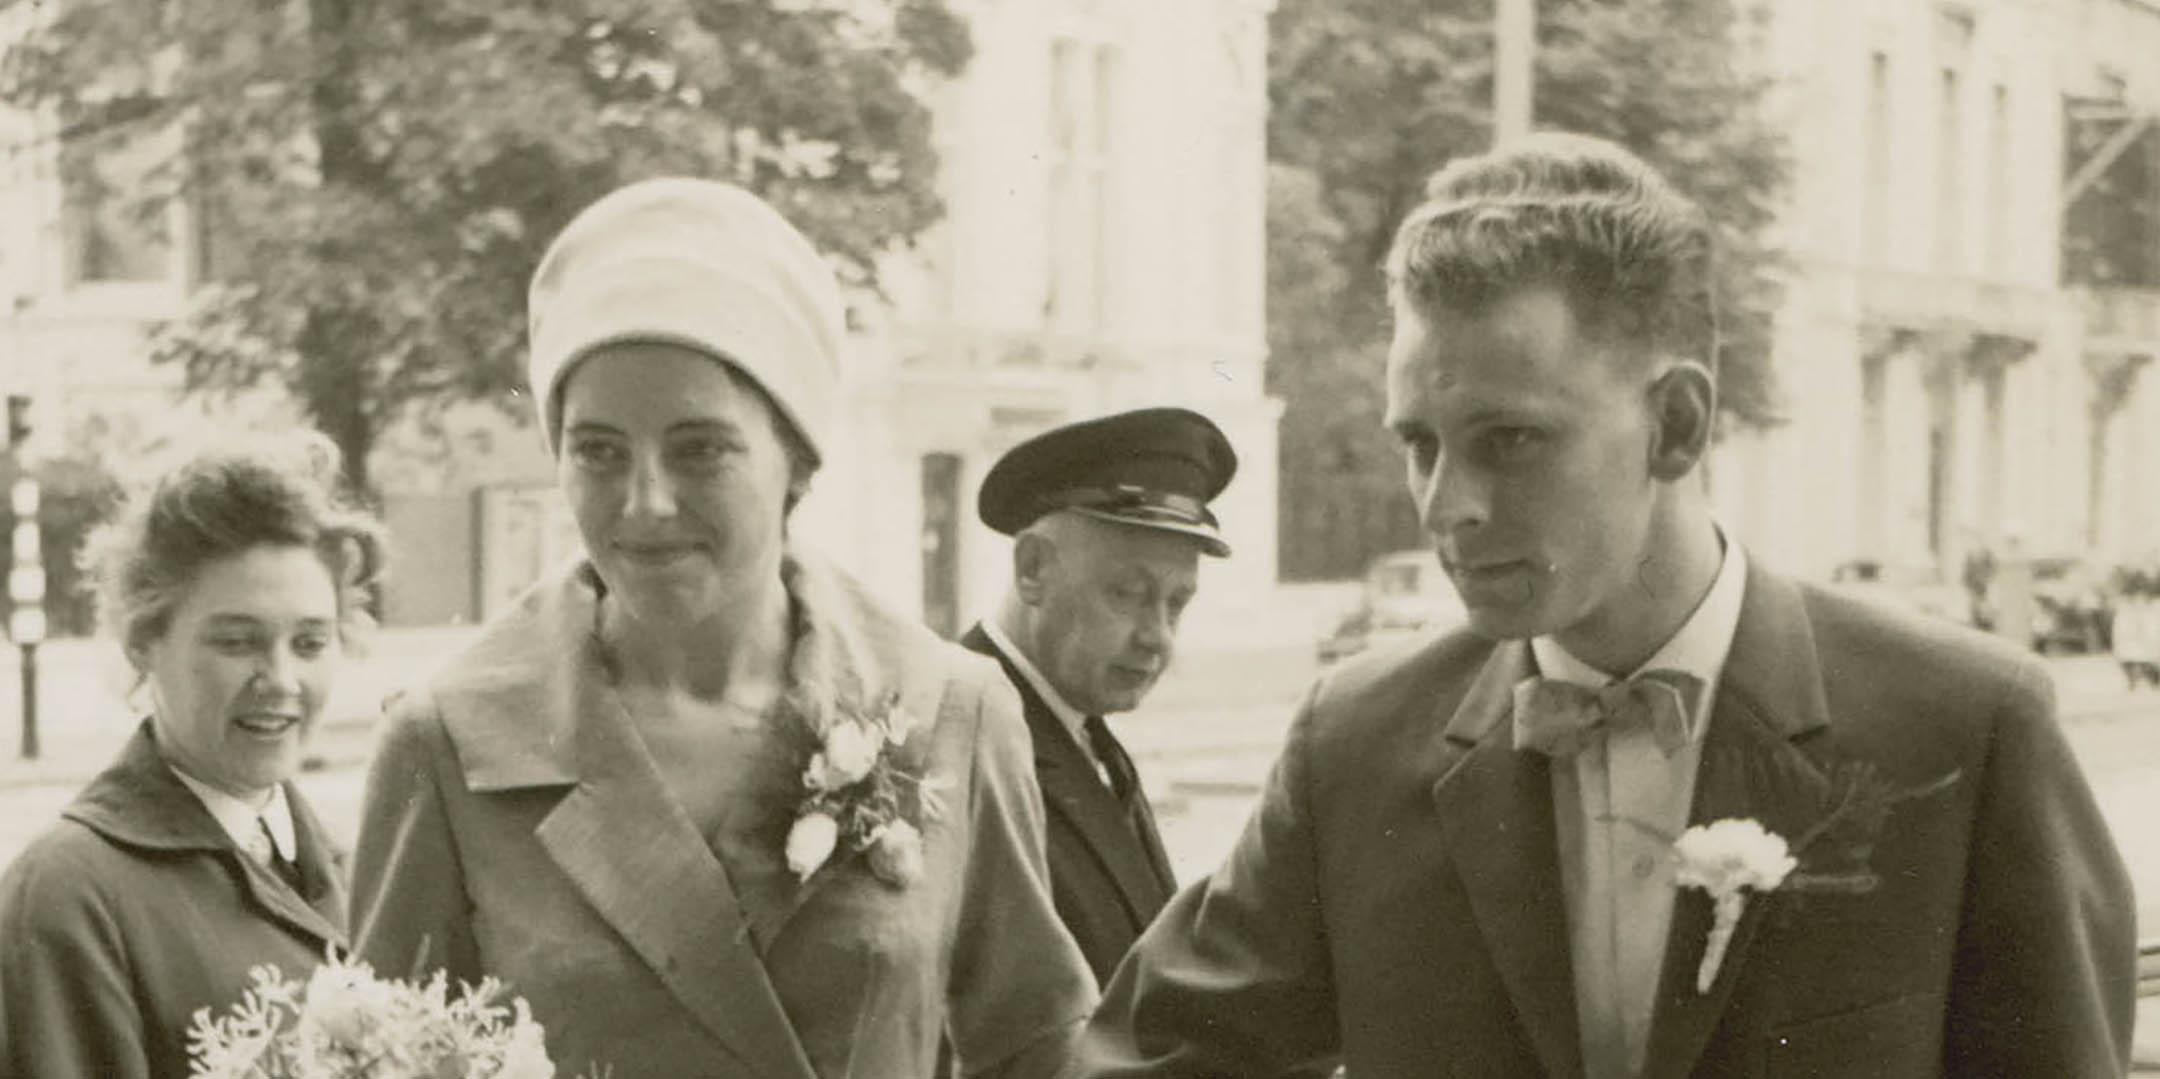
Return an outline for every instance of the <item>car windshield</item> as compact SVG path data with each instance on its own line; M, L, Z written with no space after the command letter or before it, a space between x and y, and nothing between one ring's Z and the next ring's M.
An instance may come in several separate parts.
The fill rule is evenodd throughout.
M1420 591L1421 573L1419 565L1408 563L1380 567L1374 573L1373 583L1376 591L1383 596L1415 595Z

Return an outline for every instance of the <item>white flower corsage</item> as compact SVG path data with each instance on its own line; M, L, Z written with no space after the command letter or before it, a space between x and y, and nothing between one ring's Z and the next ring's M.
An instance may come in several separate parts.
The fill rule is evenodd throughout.
M1714 919L1696 979L1697 993L1706 993L1713 984L1743 910L1747 891L1768 892L1777 889L1797 864L1785 839L1750 818L1727 818L1688 828L1672 845L1677 862L1675 880L1679 886L1701 888L1708 893L1714 904Z
M866 853L871 873L895 888L907 887L920 877L923 864L922 827L942 814L941 783L908 773L895 757L917 728L916 719L900 706L896 694L866 717L836 717L825 731L820 748L811 755L803 774L804 793L785 844L786 863L799 880L807 880L841 850Z

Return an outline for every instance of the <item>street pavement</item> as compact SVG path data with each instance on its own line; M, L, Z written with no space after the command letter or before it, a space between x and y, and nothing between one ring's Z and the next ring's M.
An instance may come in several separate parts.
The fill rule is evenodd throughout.
M1195 880L1211 870L1235 841L1304 690L1319 671L1308 640L1183 655L1140 713L1112 719L1136 759L1157 808L1168 850L1181 880ZM0 866L55 818L75 790L109 760L134 727L124 669L104 642L65 641L40 649L40 759L17 760L19 720L17 665L0 656L0 856ZM2105 658L2053 660L2067 730L2136 881L2142 935L2160 937L2160 691L2130 692ZM385 632L342 680L298 783L331 829L349 844L356 828L376 710L384 695L423 676L470 636L469 628ZM2140 1010L2140 1061L2160 1066L2160 997Z

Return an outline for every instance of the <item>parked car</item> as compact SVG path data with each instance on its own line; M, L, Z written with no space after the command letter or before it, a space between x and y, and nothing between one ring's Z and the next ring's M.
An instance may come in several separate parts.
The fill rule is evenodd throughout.
M1856 559L1839 565L1832 572L1832 584L1842 591L1863 598L1964 624L1974 624L1976 613L1970 594L1958 584L1943 581L1932 567L1887 565L1873 559Z
M1317 656L1324 665L1374 646L1416 635L1439 632L1462 624L1468 616L1455 589L1430 550L1407 550L1381 555L1371 562L1364 576L1356 606L1342 617L1337 626L1317 643Z
M2114 615L2114 602L2108 586L2108 572L2075 555L2031 559L2035 597L2039 611L2033 630L2032 648L2041 653L2081 653L2107 652L2112 646L2111 634Z
M2042 654L2102 652L2109 649L2114 606L2103 571L2079 556L2050 556L2021 560L2031 573L2034 615L2027 645ZM1869 558L1843 563L1832 572L1832 583L1844 592L1996 632L1994 612L1987 597L1974 597L1973 584L1984 584L2004 570L1997 562L1979 582L1954 583L1946 581L1930 566L1886 566Z

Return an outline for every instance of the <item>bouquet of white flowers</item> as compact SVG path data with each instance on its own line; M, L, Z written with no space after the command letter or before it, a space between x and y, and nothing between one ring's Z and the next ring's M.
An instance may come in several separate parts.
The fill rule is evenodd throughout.
M503 986L491 977L453 997L440 971L422 984L377 978L368 965L334 953L304 982L288 980L277 967L265 965L251 970L253 985L223 1016L213 1019L209 1007L196 1011L188 1034L193 1079L554 1079L554 1066L546 1054L542 1030L521 998L508 998Z

